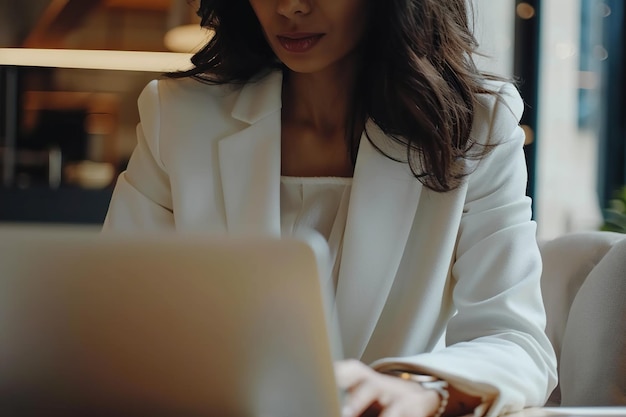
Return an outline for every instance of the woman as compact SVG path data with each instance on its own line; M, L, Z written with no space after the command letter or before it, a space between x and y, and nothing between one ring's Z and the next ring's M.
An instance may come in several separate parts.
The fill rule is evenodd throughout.
M126 172L119 177L104 230L174 230L182 232L281 235L303 226L315 229L327 239L333 258L338 317L346 356L354 359L336 364L337 383L348 391L343 415L356 417L367 412L384 416L449 416L470 413L495 415L543 403L555 384L555 357L543 330L545 318L539 286L541 266L529 201L525 195L526 173L522 147L524 136L518 125L523 106L514 86L488 79L475 68L471 56L477 46L468 26L465 0L202 0L199 11L205 26L215 29L215 37L193 59L194 69L148 85L139 100L141 118L137 146Z

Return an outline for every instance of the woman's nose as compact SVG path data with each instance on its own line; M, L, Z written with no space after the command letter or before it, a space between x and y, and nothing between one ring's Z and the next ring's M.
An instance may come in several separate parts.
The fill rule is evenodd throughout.
M288 18L292 18L297 15L305 15L311 12L311 5L309 0L278 0L277 12L280 14Z

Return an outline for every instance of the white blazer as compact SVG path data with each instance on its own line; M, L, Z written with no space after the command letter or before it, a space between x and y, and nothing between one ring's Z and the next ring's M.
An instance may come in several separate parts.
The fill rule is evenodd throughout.
M489 416L543 404L556 383L556 359L544 330L545 314L540 291L541 260L535 237L536 225L531 219L530 199L525 196L527 178L523 148L524 135L518 124L524 106L515 88L507 84L492 84L506 98L480 97L472 134L479 142L495 141L500 143L481 163L471 163L473 171L461 187L449 193L436 193L424 187L413 177L406 163L396 162L380 154L366 138L361 140L353 178L336 298L336 306L346 357L358 358L380 369L402 369L438 375L471 394L482 395ZM282 73L276 72L240 87L207 85L191 79L151 81L139 98L141 122L137 129L138 143L127 168L119 177L103 230L200 232L210 234L262 234L280 237L281 113ZM389 143L380 129L368 121L369 136L380 146ZM445 333L447 348L438 348L438 342ZM388 145L387 150L402 155L397 145Z

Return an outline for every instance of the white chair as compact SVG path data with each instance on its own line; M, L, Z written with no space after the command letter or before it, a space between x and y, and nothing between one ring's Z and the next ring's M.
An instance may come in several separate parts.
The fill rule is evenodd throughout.
M626 235L608 232L585 232L566 235L540 244L544 265L542 288L547 317L546 332L554 347L558 358L560 382L547 404L551 406L597 406L626 405Z

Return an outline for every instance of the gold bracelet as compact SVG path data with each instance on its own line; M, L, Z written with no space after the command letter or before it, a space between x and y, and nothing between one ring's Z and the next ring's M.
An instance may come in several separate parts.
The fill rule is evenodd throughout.
M446 410L449 399L448 383L446 381L430 375L417 374L401 371L391 371L386 373L400 378L418 383L425 389L436 391L440 398L440 406L432 417L442 417Z

